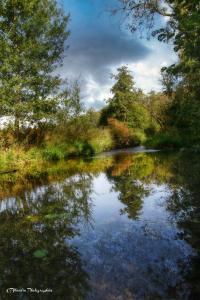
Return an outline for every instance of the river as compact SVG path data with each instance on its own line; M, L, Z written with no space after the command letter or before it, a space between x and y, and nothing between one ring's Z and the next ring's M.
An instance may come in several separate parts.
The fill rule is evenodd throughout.
M19 174L13 179L8 175L0 178L0 299L8 299L9 295L17 299L57 299L76 300L80 299L111 300L149 300L164 299L169 300L200 299L200 162L198 156L183 153L146 151L142 148L123 151L116 151L103 154L86 161L82 160L64 161L57 164L48 165L48 169L34 176L30 174Z

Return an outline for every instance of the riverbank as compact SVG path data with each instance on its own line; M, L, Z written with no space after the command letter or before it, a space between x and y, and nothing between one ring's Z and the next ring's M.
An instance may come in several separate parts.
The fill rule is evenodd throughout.
M42 149L32 149L26 152L21 151L19 150L14 152L14 156L9 158L0 168L0 198L5 197L12 197L13 195L20 194L23 189L30 190L38 186L49 184L51 182L61 182L65 177L70 177L76 174L84 174L84 176L92 172L95 176L106 170L112 173L112 175L118 177L121 173L125 172L130 164L135 164L135 169L138 164L143 167L140 171L142 175L148 176L149 172L153 173L152 168L162 165L161 172L159 173L161 177L167 174L170 178L170 171L166 169L162 162L163 157L167 154L177 160L180 157L187 157L187 151L162 151L144 148L143 146L136 147L128 148L107 151L88 157L77 157L62 159L58 161L52 161L45 159L42 155ZM156 158L156 166L154 161L154 157L159 157L159 162ZM3 154L0 151L1 159ZM115 168L112 167L114 163Z
M139 146L139 148L118 144L118 140L114 138L110 128L92 128L90 134L85 133L85 136L79 134L81 138L68 138L67 142L63 142L64 139L54 133L48 136L50 137L45 139L43 143L39 146L31 146L14 144L7 148L5 146L0 148L0 175L4 174L4 172L21 171L28 173L33 170L41 169L41 166L45 166L49 162L67 161L71 159L79 159L84 158L88 159L98 154L99 154L111 151L117 151L121 153L123 151L131 151L135 149L139 149L139 151L146 149L149 151L152 149L160 149L165 150L180 149L188 151L188 146L183 149L183 141L174 134L158 134L151 138L149 138L145 141L144 146ZM195 152L200 152L200 147L194 146L189 148L190 151Z
M51 145L44 147L33 147L28 150L21 146L14 146L6 150L0 150L0 176L6 174L13 173L17 171L25 173L34 173L33 171L44 169L49 165L47 163L64 161L65 162L71 161L75 159L81 160L88 160L95 156L99 155L108 156L111 154L123 153L144 152L153 152L161 150L167 150L178 149L184 151L188 151L187 148L181 148L170 146L172 147L159 147L151 148L151 144L143 146L123 148L116 147L113 143L104 140L95 145L89 142L77 141L73 143L69 144ZM193 152L199 152L199 147L194 147L189 150Z
M0 150L0 172L2 173L14 170L22 170L37 167L46 163L51 162L57 162L63 160L67 161L67 160L75 158L88 158L102 152L114 149L113 141L112 141L109 136L104 135L101 140L96 138L91 141L83 141L77 140L73 142L69 143L55 144L50 144L45 146L37 147L32 147L28 149L22 146L16 145L9 148Z

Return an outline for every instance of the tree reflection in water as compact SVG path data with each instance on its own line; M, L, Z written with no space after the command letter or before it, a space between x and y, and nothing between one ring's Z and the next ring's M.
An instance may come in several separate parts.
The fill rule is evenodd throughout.
M123 155L115 155L115 162L113 166L107 171L107 176L109 180L113 183L113 191L120 193L118 199L125 205L123 209L121 209L121 214L127 214L130 219L136 219L139 215L142 208L143 198L148 195L150 191L147 185L145 185L140 179L146 178L151 172L152 163L148 156L138 156L134 162L132 154L127 155L121 154Z
M48 299L92 299L101 300L120 299L125 300L130 299L139 300L148 299L152 300L161 299L200 299L199 281L200 277L200 196L200 164L196 156L191 157L180 153L163 153L139 154L123 153L85 163L81 162L76 168L76 174L65 179L47 183L48 173L45 179L45 185L38 186L29 190L20 186L20 191L15 195L8 197L8 187L0 205L0 281L1 299L8 299L5 290L9 287L24 287L49 288L53 289L53 294L48 294ZM92 222L92 226L81 226ZM30 299L35 295L28 295L26 299Z
M190 272L186 275L186 279L190 286L190 299L200 299L200 164L198 155L183 155L176 162L173 167L173 173L177 175L171 183L171 187L172 193L166 202L166 208L170 211L172 218L174 218L177 224L181 230L180 238L186 240L196 251L197 255L191 259L191 267Z
M114 196L123 204L120 212L129 219L118 216L107 218L104 223L100 223L93 231L87 232L83 231L80 237L76 239L76 244L79 248L83 258L87 262L86 269L92 279L90 282L91 290L86 299L108 300L113 299L134 299L138 300L145 299L189 299L189 292L188 282L185 277L190 268L190 261L189 256L194 254L190 246L183 240L178 237L180 231L173 222L170 221L170 210L166 211L164 204L168 196L171 195L173 182L174 178L173 167L176 160L176 155L171 157L161 154L145 155L147 154L131 155L124 154L115 156L113 165L107 169L106 173L108 181L101 182L107 197L108 203ZM110 194L106 190L106 186L109 182ZM100 196L95 202L101 201ZM159 199L159 203L155 202Z
M83 218L89 220L91 212L91 201L89 196L91 192L91 183L92 177L87 175L77 175L59 184L52 184L38 188L30 192L26 191L16 198L9 199L5 199L1 206L2 210L0 216L0 283L1 299L7 299L6 289L11 287L18 288L25 288L30 287L40 289L50 288L54 293L46 295L47 299L66 299L66 294L68 299L83 299L88 288L88 276L83 269L81 260L77 249L68 243L67 241L75 236L78 232L76 228L77 223ZM43 299L44 295L37 295L27 293L27 295L18 295L19 299L23 296L27 299ZM10 202L10 207L5 206ZM15 299L18 299L15 293Z

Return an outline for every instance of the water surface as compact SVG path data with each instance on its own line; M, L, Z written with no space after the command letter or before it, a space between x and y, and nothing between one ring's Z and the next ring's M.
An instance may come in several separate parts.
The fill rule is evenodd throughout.
M118 151L99 156L90 161L70 161L52 165L36 174L20 174L15 178L1 176L0 201L0 299L8 299L11 295L15 299L95 299L99 300L160 299L200 299L200 181L200 163L198 157L180 153ZM40 294L24 292L7 295L6 290L11 287L22 288L52 289L52 294Z

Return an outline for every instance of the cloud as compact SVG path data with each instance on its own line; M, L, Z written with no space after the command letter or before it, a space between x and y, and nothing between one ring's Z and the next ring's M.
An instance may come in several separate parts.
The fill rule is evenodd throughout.
M126 64L132 69L135 76L138 87L145 88L146 91L154 88L159 89L158 81L160 66L165 60L167 64L169 59L163 59L167 52L161 48L159 62L155 55L155 45L138 39L132 35L122 25L120 28L120 21L118 17L111 17L107 10L107 5L108 1L104 0L68 0L64 2L66 12L70 12L71 18L70 28L71 30L71 36L68 42L70 47L65 58L63 67L59 70L60 76L71 78L81 78L81 83L82 97L87 107L93 106L98 108L105 103L102 101L110 96L110 89L113 83L110 74L116 71L117 67ZM109 6L117 2L114 0L109 0Z
M151 42L151 46L152 50L149 56L143 60L141 60L135 63L131 63L129 66L133 73L137 87L142 89L146 93L152 90L158 91L162 90L161 79L161 68L164 66L170 65L176 62L177 60L177 56L173 51L170 45L162 44L157 41L153 41L155 42Z
M90 102L99 99L103 100L108 94L107 90L109 89L112 83L111 76L112 70L115 70L118 65L131 63L135 61L135 62L147 56L150 51L149 49L138 42L133 40L129 40L122 32L120 36L115 32L111 32L99 31L98 35L96 29L94 29L88 33L84 34L80 37L79 37L72 43L67 56L64 62L63 74L72 77L80 76L82 83L82 90L85 97L86 101Z

